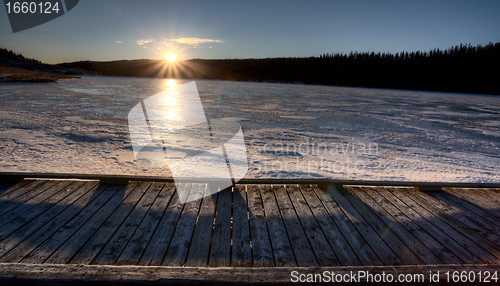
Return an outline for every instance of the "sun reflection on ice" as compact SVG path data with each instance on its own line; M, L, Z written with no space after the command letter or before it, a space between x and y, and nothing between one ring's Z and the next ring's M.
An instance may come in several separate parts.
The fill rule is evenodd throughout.
M171 79L167 81L166 84L167 87L175 87L176 85L175 81Z
M176 100L177 94L178 93L173 90L169 90L167 96L166 94L163 100L163 104L166 108L165 115L164 113L165 119L172 120L176 119L177 111ZM175 86L175 82L172 80L167 81L167 85L171 88ZM169 86L169 82L170 82L171 85Z

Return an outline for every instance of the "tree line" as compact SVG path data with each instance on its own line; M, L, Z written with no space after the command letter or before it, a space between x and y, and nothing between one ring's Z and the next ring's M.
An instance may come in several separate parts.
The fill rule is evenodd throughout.
M498 80L500 76L500 43L491 43L485 46L459 45L445 50L435 49L424 52L377 53L373 52L327 53L315 57L299 58L230 59L222 60L213 60L195 59L172 64L157 60L144 60L101 62L79 62L62 64L68 67L81 68L106 75L123 76L134 76L174 78L211 79L314 84L359 87L386 88L488 94L500 94Z
M27 58L20 53L16 53L11 50L8 50L4 48L0 48L0 55L9 55L13 57L16 57L23 60L35 63L39 63L41 64L42 62L38 60L31 58Z

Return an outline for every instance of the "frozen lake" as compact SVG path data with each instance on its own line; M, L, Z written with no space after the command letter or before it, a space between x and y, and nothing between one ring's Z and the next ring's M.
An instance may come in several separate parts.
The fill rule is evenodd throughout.
M323 178L371 180L441 181L454 182L500 182L500 97L428 92L265 83L195 80L207 118L238 122L242 127L247 150L249 168L246 178ZM118 174L171 176L169 168L145 166L135 162L127 122L127 114L137 103L167 88L167 79L106 77L84 77L50 84L0 84L0 111L0 165L2 171L96 174ZM174 80L177 86L193 80Z

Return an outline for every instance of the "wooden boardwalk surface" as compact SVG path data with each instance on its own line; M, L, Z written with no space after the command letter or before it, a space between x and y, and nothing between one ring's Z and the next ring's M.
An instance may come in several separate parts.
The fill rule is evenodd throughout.
M260 271L264 277L276 275L286 280L288 269L327 269L334 266L338 271L357 267L381 271L386 268L409 272L457 267L483 267L500 271L500 189L476 188L445 188L441 190L423 191L410 187L387 187L315 185L240 185L186 204L180 204L174 183L130 181L126 184L108 184L97 181L27 179L17 183L0 182L0 277L44 277L47 272L56 277L76 275L70 267L86 266L85 273L117 275L117 268L103 269L98 267L124 267L120 275L125 276L146 266L163 266L168 268L157 268L151 277L157 277L162 270L182 278L191 275L181 269L195 269L207 277L222 275L229 279L241 280ZM205 184L191 184L191 192L205 192ZM219 272L220 267L232 269L223 273Z
M181 204L172 183L158 182L131 182L126 185L108 185L93 181L61 180L24 180L18 184L0 184L0 263L114 265L215 267L296 267L319 266L386 266L399 265L486 264L500 264L500 191L496 189L461 189L447 188L442 191L424 192L414 188L345 186L340 190L330 186L292 185L239 185L199 200ZM205 185L192 184L192 191L204 191Z

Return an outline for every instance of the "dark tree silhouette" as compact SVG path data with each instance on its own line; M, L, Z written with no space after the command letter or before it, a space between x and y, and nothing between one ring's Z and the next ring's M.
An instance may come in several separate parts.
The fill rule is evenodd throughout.
M351 52L347 55L342 53L325 53L318 57L300 58L231 59L223 60L211 60L195 59L178 63L176 67L165 69L162 60L143 60L103 62L93 62L89 61L61 64L66 67L81 68L106 75L206 79L280 82L348 86L438 91L472 93L493 94L500 95L498 80L500 76L500 43L491 43L484 47L480 45L476 46L462 44L443 51L436 49L425 52L410 52L403 51L399 53Z

